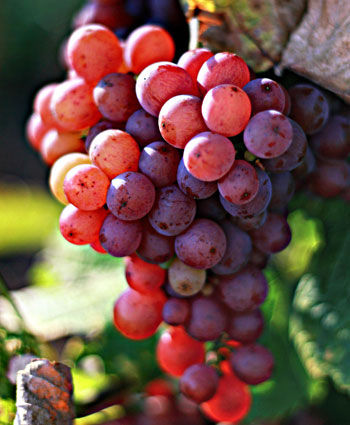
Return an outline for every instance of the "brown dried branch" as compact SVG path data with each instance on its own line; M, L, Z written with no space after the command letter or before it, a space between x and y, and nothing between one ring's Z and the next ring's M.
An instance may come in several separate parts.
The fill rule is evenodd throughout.
M29 363L23 371L18 372L17 379L17 402L16 400L17 412L14 425L72 425L74 417L74 410L72 398L73 390L71 373L69 367L57 362L51 362L45 359L36 359Z

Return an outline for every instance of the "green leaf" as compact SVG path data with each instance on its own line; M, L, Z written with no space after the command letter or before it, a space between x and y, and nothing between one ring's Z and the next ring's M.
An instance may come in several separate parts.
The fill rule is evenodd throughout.
M295 203L303 206L310 217L316 218L323 227L323 244L314 257L309 268L309 273L301 278L295 294L291 327L291 333L305 366L312 376L330 376L340 389L350 391L350 317L349 313L350 291L350 269L349 264L350 242L350 222L349 205L341 201L335 200L327 201L315 198L300 197Z

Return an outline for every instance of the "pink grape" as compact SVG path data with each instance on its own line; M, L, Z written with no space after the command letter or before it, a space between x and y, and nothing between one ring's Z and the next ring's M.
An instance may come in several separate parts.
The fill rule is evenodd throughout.
M249 82L250 76L249 68L242 58L235 54L227 52L222 52L216 54L205 62L203 64L199 71L197 79L201 93L204 94L212 88L222 84L231 84L241 88Z
M197 134L208 130L201 113L202 100L197 97L189 95L179 95L171 98L165 102L160 111L158 120L160 133L166 142L177 148L184 149L189 140Z
M137 80L136 87L136 95L142 107L150 114L157 117L162 107L167 100L177 95L184 94L188 94L193 95L195 91L191 76L182 68L170 62L158 62L148 66L142 71Z
M118 39L111 30L101 25L91 24L82 27L74 31L68 40L67 51L69 59L71 65L78 75L85 79L89 84L95 84L104 76L113 72L117 72L122 62L123 58L122 48Z
M235 136L243 131L247 125L251 115L251 106L250 101L246 93L237 86L228 84L223 84L214 87L208 91L204 97L202 105L202 113L206 126L213 132L229 137Z
M63 210L60 216L59 223L60 232L64 238L72 244L81 245L93 243L99 236L100 229L108 213L104 208L92 211L84 211L77 208L73 204L68 204Z
M191 139L185 147L183 159L186 169L197 179L205 181L214 181L224 176L230 169L234 162L236 153L233 145L229 139L224 136L210 132L202 132Z
M69 202L76 206L78 208L84 210L95 210L102 207L106 202L107 193L110 183L108 177L97 167L91 164L82 164L76 166L69 170L65 177L63 186L65 194Z
M259 78L251 81L242 88L248 96L251 102L252 108L252 114L254 115L259 112L272 109L283 113L285 107L286 101L286 97L284 93L283 89L277 82L267 78Z

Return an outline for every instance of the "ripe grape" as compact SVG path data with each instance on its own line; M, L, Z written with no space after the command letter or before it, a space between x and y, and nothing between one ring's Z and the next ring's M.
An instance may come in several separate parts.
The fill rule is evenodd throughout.
M112 179L122 173L129 171L137 171L140 152L137 142L126 132L119 130L105 130L96 136L91 144L89 152L92 163L97 166L111 179Z
M311 135L318 132L327 122L329 114L329 106L326 98L322 92L312 85L306 84L299 84L289 89L289 93L292 103L290 117L299 124L307 135Z
M144 294L129 288L124 291L116 301L114 307L114 323L117 329L126 337L135 340L139 340L147 338L153 335L156 331L162 320L162 311L166 298L162 291L155 290L150 294Z
M69 170L65 177L63 185L64 192L69 202L76 206L78 208L84 210L95 210L102 207L106 202L107 193L110 183L108 177L97 167L91 164L81 164L76 166Z
M103 248L99 239L96 239L94 242L90 243L91 248L95 251L101 254L107 254L107 251Z
M182 94L188 94L192 95L195 93L193 82L189 74L182 68L170 62L157 62L145 68L138 77L136 85L136 95L142 107L150 114L157 117L162 107L167 100L175 96Z
M185 264L177 258L176 258L170 266L168 270L168 280L170 285L174 291L178 294L185 296L192 296L199 292L203 287L205 283L206 279L206 274L205 270L199 270L189 266Z
M310 137L310 145L314 153L321 159L344 159L350 154L350 125L347 119L340 115L334 115L329 120L325 126L323 127L321 131L315 134Z
M236 272L248 262L252 248L252 244L250 236L226 219L220 222L221 227L225 233L227 241L227 247L224 255L220 262L212 268L213 272L220 275L228 275Z
M259 214L245 217L229 217L229 220L240 228L245 231L248 231L260 228L265 222L267 217L267 211L266 209L260 213Z
M206 125L211 131L228 137L234 136L242 132L246 126L250 118L251 112L251 106L249 98L244 91L235 85L226 84L222 84L212 88L205 94L202 105L202 114Z
M131 71L135 74L139 74L146 67L156 62L163 61L172 61L175 53L175 44L170 34L164 29L156 25L143 25L134 30L128 37L125 45L124 56L126 64Z
M174 237L162 235L152 228L147 218L142 221L142 227L143 231L141 243L137 251L138 255L143 259L148 262L154 263L158 264L163 263L169 260L173 257L175 252L174 247Z
M304 178L308 175L313 171L315 170L316 166L316 160L314 155L313 152L309 146L307 146L306 152L305 156L298 167L296 167L292 172L294 178L299 179L299 180Z
M203 363L205 355L204 344L201 342L197 341L188 335L182 327L170 327L164 332L162 334L158 342L156 355L159 366L167 373L173 376L182 376L186 369L194 364Z
M130 115L139 109L140 106L135 93L135 80L131 75L119 73L113 73L105 76L99 81L93 92L94 101L103 117L109 120L117 122L126 122Z
M178 65L186 70L192 78L194 85L196 88L196 95L199 96L201 95L197 86L197 79L198 73L203 63L213 56L213 54L210 50L203 48L199 48L187 51L180 57L178 61Z
M77 153L84 152L85 150L83 139L81 137L81 133L60 133L55 129L51 129L42 138L39 150L43 159L47 165L52 165L56 161L62 156L66 154L73 153Z
M187 228L188 228L194 219L196 211L196 206L195 201L180 190L177 185L172 185L161 188L156 191L156 199L152 208L148 216L149 221L153 228L159 233L168 236L174 236L180 234Z
M183 158L186 169L197 179L205 181L215 181L222 177L229 171L235 160L235 150L233 145L229 139L224 136L210 132L202 132L191 139L186 145Z
M83 164L91 164L89 156L85 154L81 153L69 153L61 157L55 162L51 168L50 172L49 181L50 190L57 200L64 204L68 204L69 203L63 189L63 185L64 179L69 170L78 165Z
M223 220L227 215L227 213L220 203L219 198L215 193L214 195L206 199L196 201L197 207L197 217L202 218L208 218L217 221Z
M158 121L160 133L166 142L177 148L184 149L189 140L197 134L208 130L201 113L202 100L196 96L186 95L179 95L171 98L165 102L160 111Z
M247 266L235 274L226 276L220 276L219 290L222 301L231 309L235 312L246 312L256 309L265 300L268 289L268 284L266 279L262 272L257 268L251 265L247 265Z
M34 150L39 151L40 149L41 143L44 136L50 129L48 125L44 123L38 113L34 112L29 118L26 124L26 136L30 144Z
M258 192L259 188L259 182L257 173L254 167L248 162L244 160L236 160L227 174L219 180L218 187L220 194L228 201L240 205L245 204L248 202L252 201Z
M248 386L237 378L230 369L226 361L221 364L221 369L223 374L219 379L219 383L218 388L214 396L209 401L205 402L201 405L203 412L211 419L216 422L223 422L236 423L243 419L248 414L251 404L251 397Z
M189 367L184 373L180 380L180 391L188 398L196 402L197 403L201 403L210 399L213 397L217 389L219 382L219 376L217 372L213 367L206 364L197 364Z
M118 39L112 31L102 25L94 24L90 24L79 28L73 32L68 41L67 50L70 63L75 72L87 82L91 84L95 84L103 77L108 74L118 71L123 59L123 53Z
M148 396L163 396L170 397L174 396L174 389L172 384L163 378L156 378L149 381L145 387L144 391L147 395ZM118 425L120 424L116 424L114 425Z
M122 257L130 255L136 251L140 244L142 236L142 228L140 220L132 221L125 221L119 219L110 213L104 221L100 231L100 241L104 249L111 255L117 257Z
M178 325L183 325L187 320L190 314L190 305L188 300L171 297L167 301L164 306L163 311L163 319L167 324L175 326Z
M120 174L111 181L107 196L107 206L114 215L120 219L129 221L130 220L137 220L147 215L153 206L155 198L155 189L152 183L147 176L137 172L129 172L131 171Z
M286 99L284 92L281 86L276 82L270 79L266 78L259 78L251 81L242 88L248 96L250 100L252 108L252 115L265 110L275 110L279 112L283 113L285 107Z
M293 176L290 172L281 172L283 173L270 174L270 177L272 185L272 195L271 200L269 205L269 209L275 211L279 211L288 205L294 194L295 188L295 184Z
M302 128L293 120L289 119L293 129L293 137L292 142L288 149L281 155L275 158L263 159L262 163L266 171L276 172L289 171L293 170L301 164L306 154L307 146L307 139L305 134Z
M63 237L72 244L81 245L93 243L99 236L99 232L108 212L103 208L92 211L84 211L77 208L73 204L68 204L61 213L59 221L59 225L60 231Z
M339 195L350 185L350 164L343 160L333 160L327 162L319 161L316 168L310 176L309 188L315 193L325 198L331 198Z
M236 351L231 355L230 362L231 367L238 377L240 379L244 382L250 385L256 385L266 381L270 378L273 370L274 362L273 356L269 350L258 344L253 344L251 345L238 347Z
M177 181L180 189L186 194L196 199L203 199L208 198L214 194L217 190L217 182L207 182L197 179L190 174L186 168L184 164L183 160L181 160L177 172Z
M158 126L158 120L153 116L149 114L145 111L143 109L139 109L130 116L126 122L125 131L131 135L137 142L142 149L144 147L152 142L159 141L162 139Z
M159 141L151 143L142 150L139 162L140 171L148 177L157 188L167 186L175 183L176 179L178 165L180 161L180 155L177 149L176 149L164 142Z
M204 94L212 88L222 84L229 84L237 86L241 88L249 82L250 76L249 68L242 58L235 54L227 52L222 52L216 54L205 62L203 64L199 71L197 80L201 93Z
M227 328L226 330L230 338L236 341L240 342L244 344L255 342L260 336L263 330L264 322L263 316L259 308L252 311L237 313L232 313L229 318Z
M85 140L85 149L88 154L91 145L94 138L103 131L105 130L116 129L123 130L123 123L116 123L106 120L102 120L90 128Z
M263 226L258 229L254 230L250 232L254 245L261 251L268 254L272 253L276 253L281 251L290 243L291 239L291 230L286 219L281 215L270 212L267 217L266 221Z
M212 341L220 337L226 328L228 315L226 310L222 304L216 299L212 297L199 296L192 301L190 316L185 328L189 335L200 341Z
M285 97L285 104L284 108L282 112L284 115L289 116L291 111L291 106L292 106L291 102L291 98L288 92L284 86L283 85L279 86L281 87L284 93Z
M51 128L55 128L60 131L65 131L59 125L53 116L50 106L52 96L54 91L58 84L54 83L42 87L36 95L34 101L34 111L38 113L45 124Z
M148 263L144 261L140 258L135 255L125 258L125 273L126 279L130 287L135 290L142 293L148 294L152 294L154 291L162 286L165 280L166 276L166 271L157 265Z
M200 269L207 269L212 267L216 264L223 258L227 244L225 233L218 224L213 221L206 219L196 219L188 229L175 238L175 251L180 260L189 266Z
M244 131L244 143L248 150L259 158L274 158L279 156L286 152L292 142L293 136L293 128L288 118L281 113L273 110L267 110L258 113L252 117Z
M69 80L57 85L53 93L50 106L54 117L58 124L67 131L80 131L97 123L101 116L93 99L93 87L87 84L83 79L75 78L76 79Z
M251 218L262 213L267 207L271 199L272 187L270 179L266 172L265 172L260 169L256 169L259 181L259 190L254 199L247 203L242 205L237 205L230 202L220 196L220 201L222 205L227 212L234 217L245 218Z
M262 270L263 269L267 266L270 256L270 254L263 253L263 252L258 249L254 246L249 260L249 264L253 265Z

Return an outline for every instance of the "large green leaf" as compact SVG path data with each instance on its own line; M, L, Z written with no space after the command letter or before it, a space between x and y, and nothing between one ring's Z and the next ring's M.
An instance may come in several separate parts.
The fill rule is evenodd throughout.
M309 273L303 276L300 281L295 294L291 328L291 333L302 359L310 374L317 376L327 375L331 377L339 388L350 391L350 317L349 313L350 293L350 269L349 265L350 245L350 214L349 205L341 201L335 200L327 201L315 198L308 199L304 196L296 200L295 205L302 205L310 217L316 218L323 227L324 244L314 257L309 268Z

